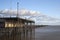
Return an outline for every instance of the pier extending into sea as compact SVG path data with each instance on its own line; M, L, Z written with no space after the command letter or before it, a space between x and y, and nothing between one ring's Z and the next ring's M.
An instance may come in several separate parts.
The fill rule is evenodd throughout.
M35 27L30 25L31 26L24 25L26 26L20 27L10 27L4 28L0 28L0 40L35 40Z

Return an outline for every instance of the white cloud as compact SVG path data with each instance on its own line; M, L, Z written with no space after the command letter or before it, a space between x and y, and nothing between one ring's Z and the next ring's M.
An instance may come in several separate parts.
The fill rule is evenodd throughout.
M33 10L29 11L31 10L22 9L18 11L19 15L29 16L33 16L36 15L34 16L41 14L37 11L31 11ZM11 14L17 14L17 10L12 10L4 9L6 10L1 10L0 13L4 13Z
M34 11L25 9L22 9L18 11L20 17L24 18L31 19L36 21L36 24L56 24L60 24L59 21L60 23L60 20L58 19L52 18L42 14L42 13L38 11ZM17 10L10 10L6 9L4 10L0 10L0 14L1 12L0 16L4 15L6 16L9 15L7 16L13 15L11 16L16 16L17 12Z

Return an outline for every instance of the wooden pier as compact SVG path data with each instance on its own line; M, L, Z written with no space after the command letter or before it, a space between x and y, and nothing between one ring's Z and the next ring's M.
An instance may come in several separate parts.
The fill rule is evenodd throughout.
M18 17L3 17L1 18L0 19L0 40L34 40L35 34L35 26L32 26L36 23L32 20L25 19Z
M12 27L8 28L10 27L4 28L0 28L0 40L35 40L35 30L34 26L29 25L31 26L24 25L26 26L20 27Z

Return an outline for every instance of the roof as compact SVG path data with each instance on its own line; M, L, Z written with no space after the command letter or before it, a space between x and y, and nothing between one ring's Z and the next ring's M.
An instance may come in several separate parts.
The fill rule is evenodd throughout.
M15 17L1 17L0 19L8 20L12 20L17 21L18 19L24 21L24 22L28 22L35 23L34 21L26 19Z

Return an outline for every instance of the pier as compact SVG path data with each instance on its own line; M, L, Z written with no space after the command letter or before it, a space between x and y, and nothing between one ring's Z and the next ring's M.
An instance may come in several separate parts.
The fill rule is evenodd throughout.
M34 39L35 35L35 25L34 27L35 22L31 20L21 18L17 17L3 17L1 18L0 19L0 40L34 40L35 38Z
M28 26L24 27L16 27L8 28L10 27L6 28L1 28L0 31L0 40L35 40L35 28L31 28L34 26ZM1 34L2 34L2 35L1 36Z

